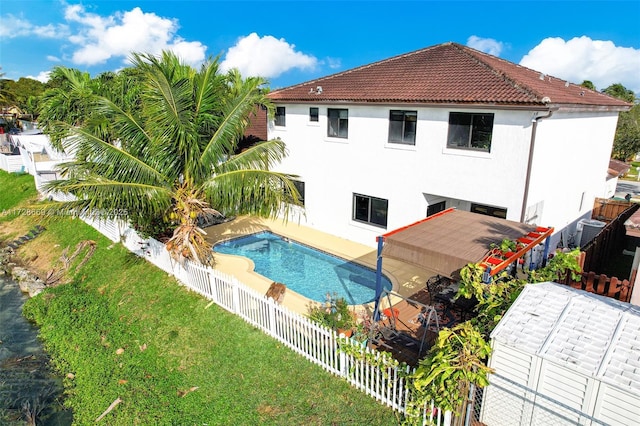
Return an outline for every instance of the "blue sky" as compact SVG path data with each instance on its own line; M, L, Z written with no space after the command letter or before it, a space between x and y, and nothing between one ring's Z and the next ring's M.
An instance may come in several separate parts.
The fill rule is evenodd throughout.
M208 57L220 55L223 67L240 69L243 75L260 75L268 79L272 88L284 87L451 40L575 83L590 79L600 90L614 83L620 83L640 94L640 0L614 1L407 1L191 1L163 0L115 1L1 0L0 5L0 70L6 78L32 77L46 82L48 72L55 66L62 65L90 72L94 76L103 71L115 71L127 65L130 51L158 53L164 49L175 50L188 64L197 65Z

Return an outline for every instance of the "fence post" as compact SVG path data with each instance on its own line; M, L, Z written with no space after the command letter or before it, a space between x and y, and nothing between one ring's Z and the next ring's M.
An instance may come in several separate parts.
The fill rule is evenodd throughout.
M339 364L340 376L344 378L348 377L347 358L347 356L345 352L340 350L339 337L335 331L333 331L333 333L335 337L335 347L339 354Z
M239 286L237 282L234 282L232 288L232 302L233 312L236 313L240 313Z
M271 335L275 337L277 336L276 317L275 313L276 309L276 303L274 299L270 297L267 300L268 313L269 321L269 331Z

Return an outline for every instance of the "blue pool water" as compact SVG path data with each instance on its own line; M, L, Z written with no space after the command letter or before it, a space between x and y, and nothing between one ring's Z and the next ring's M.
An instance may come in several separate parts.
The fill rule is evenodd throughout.
M256 272L274 281L283 283L292 290L310 299L320 302L324 302L328 293L344 297L351 304L359 304L371 302L375 299L376 274L374 270L293 241L286 240L270 232L261 232L216 244L213 250L219 253L245 256L254 262ZM391 290L393 284L383 275L382 280L383 289Z

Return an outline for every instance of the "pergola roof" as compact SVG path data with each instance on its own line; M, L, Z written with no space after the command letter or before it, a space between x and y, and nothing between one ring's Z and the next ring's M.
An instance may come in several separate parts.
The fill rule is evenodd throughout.
M475 213L452 209L448 209L412 224L383 235L384 245L381 256L406 262L454 279L460 269L470 263L482 263L490 267L496 272L503 269L542 241L552 233L553 228L544 228ZM508 253L505 259L499 259L491 255L491 243L499 245L505 238L520 243L517 251Z

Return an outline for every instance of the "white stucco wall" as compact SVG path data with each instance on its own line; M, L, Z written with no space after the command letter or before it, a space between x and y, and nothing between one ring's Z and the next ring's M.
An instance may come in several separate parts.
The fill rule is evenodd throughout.
M536 151L533 164L529 200L530 205L544 200L544 205L540 224L548 224L558 229L571 225L578 219L584 217L589 217L596 197L602 197L606 184L608 167L617 121L617 113L595 112L588 113L564 112L558 111L551 118L543 120L538 125L536 141Z
M396 106L277 104L286 108L286 126L269 125L269 138L281 138L287 145L289 156L277 167L279 171L298 175L305 184L306 217L301 221L317 229L374 247L375 237L424 218L429 203L449 199L447 207L457 207L466 210L474 202L507 209L507 219L520 221L534 111L482 110ZM617 114L581 115L575 118L557 113L538 125L533 175L534 182L530 187L529 206L543 201L543 215L537 223L558 228L592 208L593 198L601 193L605 179ZM446 148L450 111L495 113L491 153ZM389 202L387 229L352 221L352 199L354 193L385 199ZM418 119L415 147L388 143L389 115L390 109L418 111ZM327 107L349 109L348 139L327 138ZM319 122L309 122L309 107L319 107ZM578 209L582 191L587 193L582 209Z

